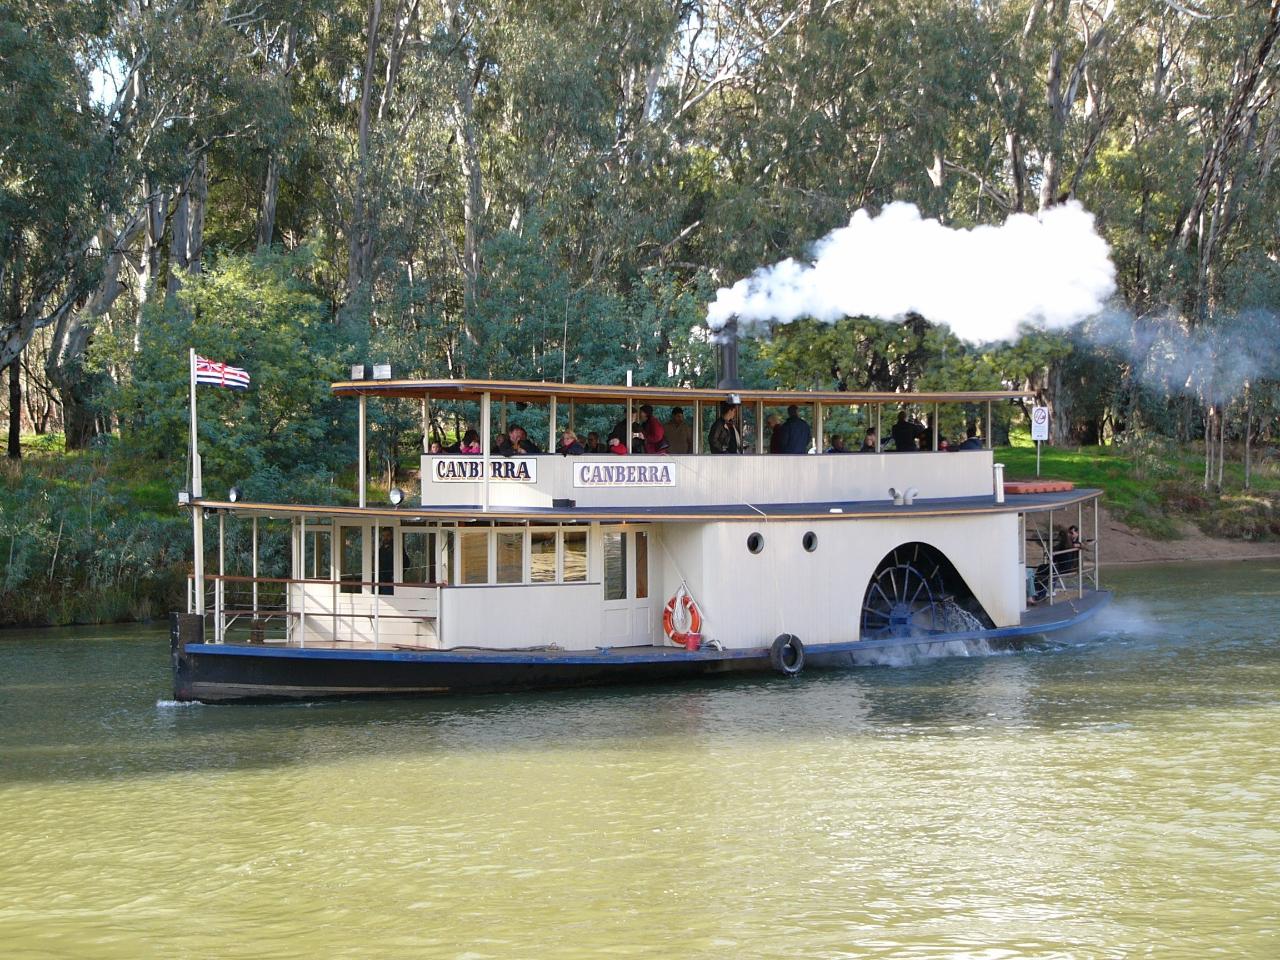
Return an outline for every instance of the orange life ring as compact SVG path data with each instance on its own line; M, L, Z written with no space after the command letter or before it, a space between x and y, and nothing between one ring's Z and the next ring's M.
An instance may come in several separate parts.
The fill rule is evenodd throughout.
M700 632L702 624L702 616L696 603L688 593L682 589L666 603L663 618L663 626L666 636L672 641L689 649L695 649L700 640ZM687 618L688 630L679 630L676 625L677 609L682 611L682 620Z

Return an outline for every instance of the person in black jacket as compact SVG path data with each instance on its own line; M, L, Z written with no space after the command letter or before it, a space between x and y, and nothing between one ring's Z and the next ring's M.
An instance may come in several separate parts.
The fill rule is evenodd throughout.
M739 406L725 400L720 406L720 414L713 423L708 435L708 450L714 454L737 454L741 452L741 437L737 421Z
M775 436L780 432L781 436L778 442L778 448L775 452L786 454L808 454L812 436L810 425L799 416L799 409L797 405L790 405L787 410L788 418L777 429Z
M897 421L891 431L891 437L897 452L918 451L918 439L927 433L927 429L919 423L908 419L907 410L899 410Z

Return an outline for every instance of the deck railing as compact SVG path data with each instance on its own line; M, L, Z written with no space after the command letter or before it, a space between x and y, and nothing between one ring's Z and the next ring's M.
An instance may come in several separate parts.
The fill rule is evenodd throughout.
M306 647L309 631L318 632L321 624L328 624L329 642L370 643L375 648L404 635L404 624L429 625L437 644L441 638L442 583L258 577L212 574L204 576L205 629L212 642L271 643ZM424 593L432 595L432 610L396 611L395 598L412 602L425 600ZM188 577L188 611L194 612L194 577ZM356 609L357 599L367 601L363 610ZM342 599L349 598L348 611L342 611ZM313 609L308 610L309 593Z

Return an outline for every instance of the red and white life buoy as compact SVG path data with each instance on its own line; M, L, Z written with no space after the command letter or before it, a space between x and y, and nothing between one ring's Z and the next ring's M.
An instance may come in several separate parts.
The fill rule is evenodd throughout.
M697 649L701 639L702 616L697 604L682 585L667 603L664 610L663 621L664 632L671 641L692 650Z

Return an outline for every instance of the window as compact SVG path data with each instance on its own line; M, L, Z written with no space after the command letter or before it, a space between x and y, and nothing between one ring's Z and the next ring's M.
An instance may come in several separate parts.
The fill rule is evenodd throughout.
M332 566L331 546L332 542L332 535L330 530L310 530L306 531L305 554L305 564L302 575L303 579L318 579L327 580L331 578Z
M506 584L523 582L523 554L524 534L522 530L512 531L500 531L496 535L496 582Z
M804 534L802 540L802 547L808 552L815 552L817 545L817 538L815 533L811 531Z
M487 529L461 531L459 535L460 579L461 584L481 584L488 583L488 540L489 534Z
M606 532L603 536L604 560L604 597L605 601L626 599L626 537L621 533Z
M647 546L647 532L636 532L635 537L635 560L636 564L635 583L635 599L644 599L648 597L648 569Z
M554 583L556 579L556 531L533 531L530 535L530 583Z
M583 530L566 530L563 535L563 541L564 553L562 582L585 582L587 578L587 532Z
M436 535L430 532L417 530L404 530L402 534L402 582L406 584L432 584L438 581L435 553L436 545Z
M339 573L342 584L341 593L358 593L362 592L364 540L364 529L359 527L345 526L340 528L340 542Z
M747 539L747 548L752 554L756 554L760 553L764 545L764 538L759 532L753 532Z

